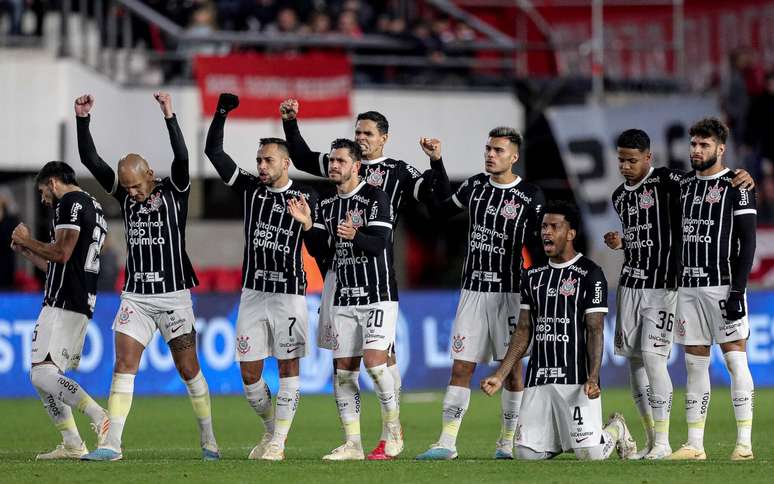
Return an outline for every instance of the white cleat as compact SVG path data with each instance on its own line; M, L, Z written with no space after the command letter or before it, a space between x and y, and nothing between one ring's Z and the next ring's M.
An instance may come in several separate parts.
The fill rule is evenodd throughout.
M105 441L107 438L110 427L110 418L108 414L104 413L103 417L99 423L91 423L89 424L91 428L95 433L97 437L97 448L104 447Z
M272 438L272 434L267 432L263 436L260 442L254 446L248 456L248 460L256 460L260 459L263 454L266 447Z
M620 433L616 445L616 449L620 458L623 459L629 459L630 456L636 454L637 450L636 442L631 435L624 418L622 414L618 413L613 413L608 420L608 425L612 424L616 422L620 425Z
M260 457L261 460L278 461L284 460L284 448L279 444L275 442L269 442L265 447L263 454Z
M742 444L737 443L730 457L731 461L751 460L755 457L751 448L753 447Z
M36 460L55 460L70 459L79 460L82 456L87 454L88 450L82 441L80 447L67 447L64 443L58 444L54 450L47 453L41 453L36 456Z
M645 460L660 460L665 459L672 454L672 450L670 444L656 444L644 457Z
M342 445L333 450L331 453L322 457L323 460L341 461L354 460L364 460L365 458L364 452L361 444L357 444L351 441L347 441Z
M640 460L644 459L647 454L651 451L652 447L647 445L646 446L646 447L641 449L635 453L631 454L628 458L628 460Z
M396 421L391 423L387 423L386 426L388 431L388 435L385 446L385 454L390 457L396 457L401 453L404 447L403 436L401 425L399 421Z

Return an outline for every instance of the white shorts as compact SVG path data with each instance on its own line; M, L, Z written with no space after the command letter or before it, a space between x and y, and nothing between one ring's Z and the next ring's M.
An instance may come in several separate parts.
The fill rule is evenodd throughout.
M191 333L194 329L195 317L193 312L191 298L189 289L172 292L147 295L125 292L121 294L120 308L114 320L113 331L128 335L146 347L152 340L155 331L157 328L167 343L174 338Z
M398 315L398 301L384 301L368 305L354 306L333 306L332 315L332 329L333 333L331 339L334 358L338 358L362 356L364 350L379 350L388 351L394 342Z
M735 321L729 321L725 319L725 303L731 286L721 286L699 287L680 287L678 290L676 342L683 345L710 345L714 343L723 343L747 339L750 333L749 322L747 316Z
M453 359L473 362L488 363L493 359L502 360L507 352L512 332L515 330L520 311L520 294L514 293L491 293L463 290L461 292L452 332L451 353Z
M321 296L320 306L318 310L318 322L317 343L320 348L331 350L333 349L332 338L332 332L331 311L332 313L336 286L336 274L334 270L329 270L325 275L323 288Z
M284 360L304 357L307 353L306 345L308 330L308 310L305 297L301 295L269 293L250 289L242 289L236 327L236 360L241 361L257 361L272 356L279 360Z
M603 443L603 434L601 397L591 400L584 392L582 384L544 384L525 389L520 410L516 433L516 445L527 447L536 452L546 452L559 453L573 449L593 447Z
M643 352L648 352L666 356L670 354L673 340L677 294L677 290L661 289L636 289L620 286L617 295L617 311L615 333L615 354L626 357L640 356Z
M38 316L33 334L31 348L31 363L42 363L49 355L51 360L62 372L78 367L80 360L86 332L89 320L86 315L79 313L49 306L44 306Z

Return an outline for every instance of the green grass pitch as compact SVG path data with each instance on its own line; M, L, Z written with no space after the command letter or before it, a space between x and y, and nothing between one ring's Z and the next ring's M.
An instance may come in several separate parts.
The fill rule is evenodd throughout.
M53 462L34 462L35 453L51 450L60 439L38 400L0 400L0 482L95 482L113 484L125 482L215 482L224 483L253 482L356 482L363 483L386 482L617 482L662 483L675 482L743 484L774 481L774 390L757 390L753 440L756 459L751 462L731 462L728 458L734 444L736 433L728 388L714 388L705 438L708 461L692 463L670 462L622 462L615 457L603 462L578 462L569 453L549 462L495 461L491 459L499 427L499 398L488 398L474 391L470 407L462 426L458 443L459 459L453 462L416 462L411 459L436 440L440 427L441 393L404 395L401 414L407 447L399 460L390 462L322 462L320 457L343 442L332 396L303 396L286 449L286 461L275 463L247 460L246 455L262 433L262 425L241 396L213 398L213 413L215 428L223 458L220 462L207 463L199 461L198 434L189 401L184 397L135 398L124 435L124 461L111 463ZM628 391L624 389L607 389L602 394L605 414L622 409L638 442L642 443L642 429ZM362 430L366 452L377 442L379 429L378 404L373 394L366 394L363 403ZM686 439L682 391L675 394L671 440L674 449ZM76 415L78 425L91 450L95 439L82 415Z

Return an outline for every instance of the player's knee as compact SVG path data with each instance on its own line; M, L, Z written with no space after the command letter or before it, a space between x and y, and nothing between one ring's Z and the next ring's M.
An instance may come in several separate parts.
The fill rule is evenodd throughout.
M299 361L298 357L293 359L285 360L278 360L278 370L280 378L285 378L294 377L299 375Z
M580 460L593 461L603 460L607 457L604 450L604 444L593 447L583 448L574 449L575 457Z
M36 365L31 368L30 374L30 378L32 385L36 388L42 388L45 384L45 376L48 372L48 368L43 367L46 365Z
M543 460L547 460L553 458L556 454L549 452L538 452L528 447L517 445L514 450L515 450L515 457L520 460L536 461Z
M363 361L367 369L384 364L387 364L388 360L387 353L383 351L376 351L368 350L364 352Z
M454 386L469 386L475 367L475 363L466 362L455 360L452 367L451 379L450 384Z
M246 365L240 365L240 372L242 380L245 385L251 385L259 381L262 373L261 369Z

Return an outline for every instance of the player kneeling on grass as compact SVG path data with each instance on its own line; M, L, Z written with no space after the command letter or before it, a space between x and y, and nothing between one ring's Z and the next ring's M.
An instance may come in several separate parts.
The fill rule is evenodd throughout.
M31 348L31 380L55 426L62 434L63 442L50 452L36 455L38 460L64 459L78 459L88 451L80 436L73 417L72 408L76 408L87 415L98 438L97 445L101 445L107 434L110 422L107 412L92 399L78 383L64 375L64 371L78 367L89 319L92 315L96 301L96 288L100 265L99 258L107 227L100 204L78 186L73 169L65 163L53 161L46 164L37 175L36 184L43 204L56 209L51 233L52 243L46 243L33 239L27 226L20 223L12 233L12 247L31 261L37 268L46 272L44 303L33 333Z
M614 413L603 428L599 378L604 342L603 334L604 316L607 312L607 284L601 268L573 248L580 220L574 205L555 201L546 206L541 227L542 242L549 261L547 265L533 268L522 274L520 317L505 357L495 373L481 381L481 389L490 396L499 390L514 364L526 354L532 340L532 346L517 432L515 457L524 460L546 460L572 449L577 457L584 460L600 460L608 458L616 447L622 459L636 452L636 444L630 434L622 415Z

